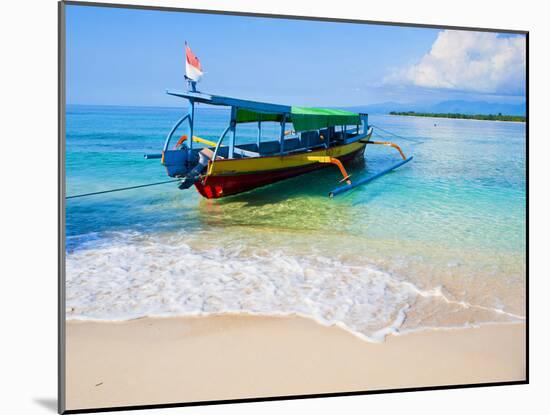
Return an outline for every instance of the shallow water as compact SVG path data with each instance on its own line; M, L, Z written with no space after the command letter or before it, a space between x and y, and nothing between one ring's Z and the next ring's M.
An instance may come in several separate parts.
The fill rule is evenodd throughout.
M514 123L372 115L370 123L415 141L397 139L376 128L379 138L398 142L415 160L380 179L334 199L327 198L328 191L338 185L339 171L329 168L243 194L219 200L203 200L194 190L180 191L172 184L67 201L67 318L124 319L142 316L238 312L306 315L326 324L339 324L368 339L379 340L388 332L437 327L455 327L505 321L521 321L525 312L525 125ZM67 195L71 195L168 179L158 160L143 160L143 153L159 152L171 125L184 109L101 107L67 107ZM400 159L396 151L385 147L369 146L365 162L351 166L352 180L376 172ZM198 108L196 135L213 139L224 129L228 112ZM243 141L255 139L255 129L243 127L239 129ZM264 129L263 137L276 137L276 127Z

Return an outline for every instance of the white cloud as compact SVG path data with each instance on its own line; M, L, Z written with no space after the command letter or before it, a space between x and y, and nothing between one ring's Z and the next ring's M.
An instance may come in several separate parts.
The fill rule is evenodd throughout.
M443 30L438 35L429 53L423 56L417 64L396 71L385 78L385 83L399 83L410 84L421 87L473 91L485 93L519 94L524 92L526 56L525 41L524 36L500 37L495 33L465 31Z

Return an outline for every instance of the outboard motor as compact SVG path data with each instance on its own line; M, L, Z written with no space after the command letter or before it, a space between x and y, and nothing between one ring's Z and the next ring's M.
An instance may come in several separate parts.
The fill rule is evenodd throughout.
M208 166L208 162L213 158L213 152L209 149L204 147L198 154L198 163L190 170L185 175L182 180L178 187L180 189L187 189L193 185L199 178L201 174L206 168Z
M160 159L170 177L181 178L182 180L178 187L181 189L186 189L192 186L199 178L208 165L208 163L213 157L213 151L205 147L199 151L195 149L191 151L185 146L177 150L167 150L160 154L144 154L145 159Z
M184 148L176 150L168 150L164 151L163 156L163 163L166 168L167 172L170 177L183 177L189 170L187 166L188 162L188 152L187 148Z

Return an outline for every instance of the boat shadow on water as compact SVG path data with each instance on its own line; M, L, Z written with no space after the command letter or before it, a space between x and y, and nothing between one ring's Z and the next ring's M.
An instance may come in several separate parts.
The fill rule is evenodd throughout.
M328 192L337 185L337 172L329 168L320 170L289 179L247 192L221 199L201 199L198 205L198 213L202 224L211 227L246 227L283 230L317 230L321 228L341 229L353 226L353 218L366 213L365 205L361 207L362 212L357 211L352 202L353 198L338 198L332 199L328 197ZM365 166L364 160L354 163L349 163L350 171L357 170L358 175Z

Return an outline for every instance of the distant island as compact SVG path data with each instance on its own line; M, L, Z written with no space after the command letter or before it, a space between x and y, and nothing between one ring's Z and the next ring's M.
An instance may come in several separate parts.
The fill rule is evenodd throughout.
M389 115L413 116L424 117L447 118L467 119L484 120L501 121L505 121L526 122L526 116L514 115L503 115L499 113L495 115L491 114L476 114L446 113L432 113L426 112L404 111L406 112L391 111Z

